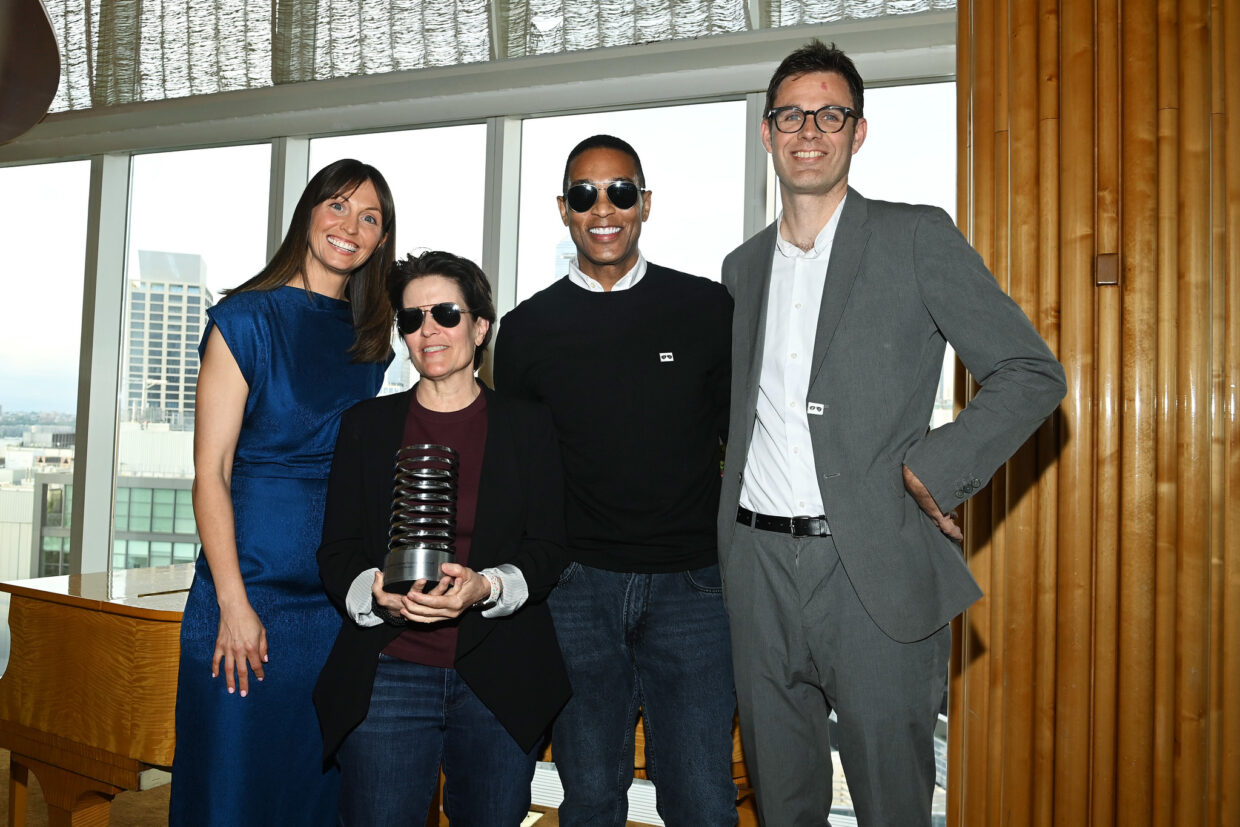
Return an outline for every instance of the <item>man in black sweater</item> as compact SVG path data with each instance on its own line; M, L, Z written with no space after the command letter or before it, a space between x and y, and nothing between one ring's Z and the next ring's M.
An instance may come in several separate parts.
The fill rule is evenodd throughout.
M669 827L736 824L735 789L731 779L731 731L734 703L729 637L717 560L715 518L720 486L720 447L726 437L732 301L722 285L645 262L637 243L651 204L638 156L629 143L601 134L581 142L569 155L558 209L578 252L569 275L519 305L501 320L493 375L499 391L544 402L551 408L560 437L567 485L566 515L571 563L549 600L574 693L554 726L553 755L566 794L558 815L565 827L624 824L633 767L633 732L639 709L645 722L647 769L655 785L660 816Z

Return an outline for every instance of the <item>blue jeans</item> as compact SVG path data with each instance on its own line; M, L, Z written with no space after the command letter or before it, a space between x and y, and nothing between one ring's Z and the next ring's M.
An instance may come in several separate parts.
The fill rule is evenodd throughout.
M627 812L627 792L634 774L634 728L640 708L645 724L647 771L655 785L659 815L669 827L736 825L736 790L731 777L732 725L735 703L728 627L718 566L687 572L648 574L611 572L572 563L548 599L574 694L554 724L551 750L566 795L559 809L560 825L623 827Z
M517 827L525 817L530 806L530 789L538 747L526 754L454 669L427 666L380 655L367 718L345 740L336 757L341 771L339 822L342 827L369 827L401 825L424 826L442 763L445 776L444 809L454 827Z

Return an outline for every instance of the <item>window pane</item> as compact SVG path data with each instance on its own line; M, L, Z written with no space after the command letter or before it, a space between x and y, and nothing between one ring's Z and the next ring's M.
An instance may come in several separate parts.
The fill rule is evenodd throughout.
M45 488L44 509L44 527L61 528L67 527L68 520L66 518L65 508L66 504L63 486L50 485Z
M176 491L175 519L173 531L180 534L191 534L196 532L192 501L192 492L189 488Z
M128 551L127 555L126 568L132 568L147 567L149 564L149 542L144 540L131 540L128 544Z
M379 169L392 190L398 216L395 253L399 259L409 252L425 249L444 250L482 264L486 136L486 127L479 124L314 139L310 143L310 167L313 172L340 158L354 157ZM382 393L406 389L416 380L403 345L394 337L393 348L398 356L389 368Z
M68 537L43 536L41 546L41 557L37 576L54 576L67 573L69 552L69 542Z
M181 542L177 542L173 544L173 563L178 563L193 562L196 558L199 548L197 544Z
M151 506L149 499L150 489L137 489L131 492L131 500L129 506L129 519L128 530L132 532L150 532ZM146 493L145 499L135 495Z
M533 119L523 121L519 266L517 296L519 302L566 274L575 249L559 215L556 197L561 194L565 161L572 148L584 138L603 132L629 141L641 158L646 185L653 193L650 216L642 230L640 248L649 261L718 281L723 257L743 241L743 193L745 133L745 106L743 101L727 102ZM686 162L686 144L693 143L692 162Z
M466 125L314 139L310 143L310 170L314 172L340 158L356 158L377 168L391 187L397 208L398 224L396 252L397 257L420 248L445 250L480 263L483 243L482 224L486 142L485 124Z
M270 145L264 144L134 156L132 163L132 188L125 304L126 345L121 360L123 393L117 449L118 490L132 486L127 525L115 527L127 533L126 567L167 564L171 558L171 545L148 551L151 534L177 534L195 545L198 540L191 510L184 516L175 511L176 490L187 488L194 471L192 450L199 340L207 309L220 298L222 289L234 287L258 272L266 262L266 229L270 167Z
M849 178L849 184L868 198L940 206L954 217L956 194L955 83L928 84L867 89L865 93L865 112L868 128L864 146L853 158Z
M853 159L849 181L852 186L869 198L939 206L954 217L956 205L956 174L955 83L938 83L872 89L866 91L865 101L868 130L864 147ZM955 365L955 352L949 347L945 354L943 370L930 425L936 427L952 420Z
M69 482L73 465L90 165L87 160L0 168L0 190L39 206L42 220L6 221L0 228L0 243L5 251L0 322L0 580L23 579L46 573L58 574L67 557L68 538L56 538L54 550L44 551L45 512L34 505L44 501L43 484L49 478ZM0 672L7 664L9 649L7 618L9 595L0 595ZM70 500L65 496L56 515L62 528L69 526Z
M150 555L149 564L152 566L162 566L171 564L172 552L172 543L164 541L155 541L150 543Z

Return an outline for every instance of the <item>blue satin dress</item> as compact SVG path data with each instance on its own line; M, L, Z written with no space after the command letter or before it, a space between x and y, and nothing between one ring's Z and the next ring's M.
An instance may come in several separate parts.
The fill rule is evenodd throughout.
M200 347L200 356L213 326L219 328L249 387L231 478L237 550L249 601L266 628L269 656L263 683L250 677L248 697L228 693L224 676L211 678L211 662L220 621L216 593L205 555L199 556L183 619L176 717L176 743L170 809L170 825L330 825L336 823L338 772L322 769L322 743L311 693L342 620L324 593L316 563L328 476L341 413L360 400L374 396L381 387L385 363L353 363L347 351L354 340L350 304L287 286L275 290L237 293L208 311L209 322Z

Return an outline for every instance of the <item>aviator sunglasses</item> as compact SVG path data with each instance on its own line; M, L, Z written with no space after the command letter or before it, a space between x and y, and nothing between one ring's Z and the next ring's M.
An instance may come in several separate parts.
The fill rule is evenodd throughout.
M607 197L612 205L619 210L628 210L635 206L643 190L639 189L636 184L630 181L620 180L606 186ZM599 188L592 183L579 183L569 187L564 196L566 204L574 212L585 212L592 208L597 201Z
M462 309L454 302L442 302L425 306L433 319L439 326L446 328L456 327L460 323L462 313L467 313L472 311ZM422 307L409 307L397 311L396 316L397 327L402 335L406 335L416 332L421 329L427 311Z

